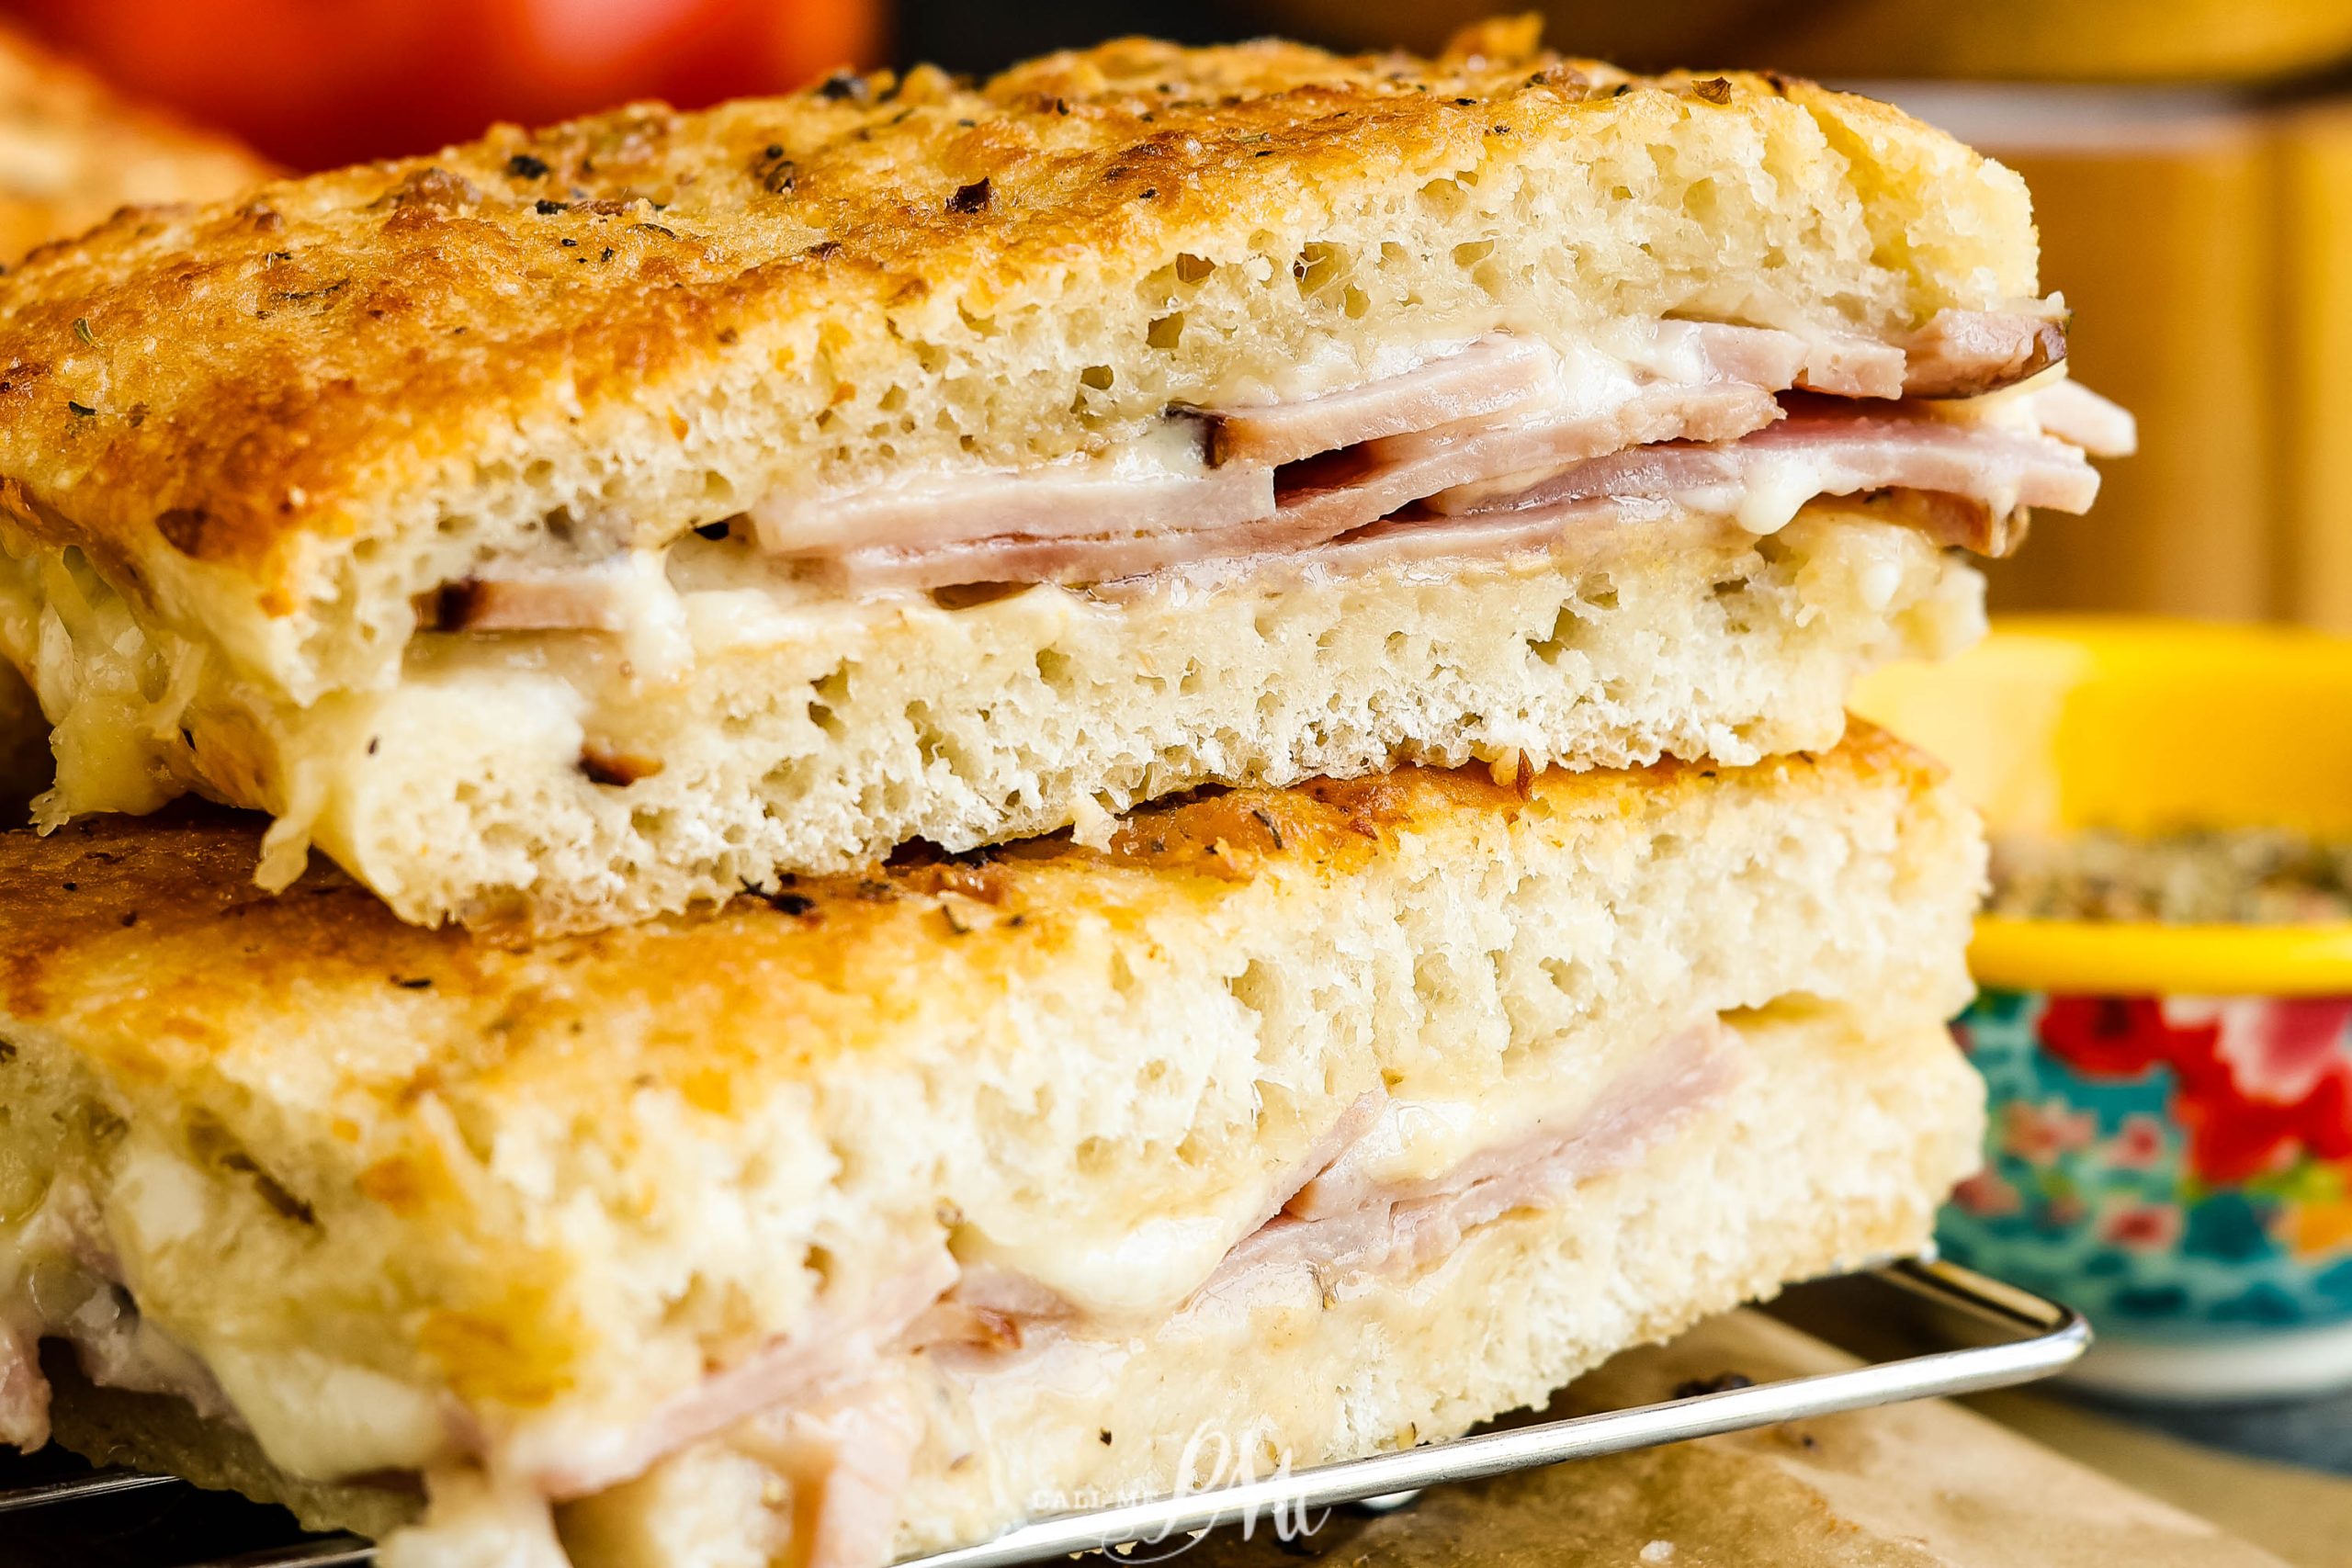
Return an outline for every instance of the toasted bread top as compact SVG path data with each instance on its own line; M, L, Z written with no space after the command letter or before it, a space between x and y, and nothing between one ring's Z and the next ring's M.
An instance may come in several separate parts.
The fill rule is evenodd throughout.
M1102 446L1235 384L1343 385L1397 346L1508 328L1574 338L1600 321L1674 313L1893 335L1947 304L1979 308L2034 288L2035 242L2023 185L2007 171L1887 107L1770 75L1645 78L1535 52L1528 28L1482 32L1441 59L1339 56L1279 41L1193 50L1133 39L1032 62L975 87L924 67L684 114L645 104L531 133L512 127L431 156L289 180L189 213L130 213L0 282L0 454L17 549L75 543L141 606L306 701L326 689L392 680L421 590L560 539L589 554L667 539L784 490L913 466L1016 464Z
M1137 808L1099 852L1059 835L945 857L916 846L859 875L789 878L782 892L742 896L722 908L537 943L407 924L324 857L283 893L265 893L249 875L263 819L206 807L77 820L53 834L0 833L0 1019L54 1032L112 1075L195 1088L216 1069L240 1074L282 1055L397 1118L424 1072L441 1088L496 1059L502 1074L534 1054L536 1037L564 1038L565 1099L577 1105L626 1101L640 1049L773 1078L823 1072L829 1061L898 1037L934 1006L959 1015L1011 980L1066 962L1081 930L1100 937L1157 917L1200 918L1262 882L1275 894L1335 884L1408 838L1457 850L1527 814L1550 824L1545 836L1628 832L1694 798L1806 798L1881 787L1922 794L1941 782L1939 764L1859 720L1839 748L1729 769L1669 761L1627 772L1549 770L1498 784L1487 768L1408 768L1354 781L1313 780L1288 789L1213 789ZM379 1077L360 1056L320 1047L362 1014L394 1066ZM614 1031L640 1022L655 1032L625 1050Z

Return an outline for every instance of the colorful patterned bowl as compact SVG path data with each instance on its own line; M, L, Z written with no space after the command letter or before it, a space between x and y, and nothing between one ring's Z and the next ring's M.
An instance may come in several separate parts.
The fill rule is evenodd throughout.
M1956 1259L2069 1301L2088 1314L2101 1337L2080 1377L2118 1392L2185 1399L2270 1398L2352 1383L2352 920L2287 928L2004 919L1980 918L1970 956L1981 992L1954 1029L1992 1089L1986 1168L1960 1190L1939 1225L1939 1244ZM1995 831L2105 827L2130 832L2269 824L2352 839L2352 641L2301 631L2123 619L2018 617L2001 622L1984 645L1948 665L1883 671L1857 693L1856 709L1944 756Z

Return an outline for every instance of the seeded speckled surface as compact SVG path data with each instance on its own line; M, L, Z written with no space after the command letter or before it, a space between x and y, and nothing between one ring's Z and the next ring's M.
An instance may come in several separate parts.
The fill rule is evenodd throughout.
M1341 56L1275 41L1196 51L1131 40L1027 64L973 89L926 69L682 115L652 106L282 184L187 214L132 216L0 283L0 473L12 481L18 552L79 542L143 612L204 635L300 700L336 684L385 682L413 625L408 596L486 560L671 537L789 485L923 461L1015 460L1099 446L1244 375L1277 376L1305 358L1521 325L1570 338L1598 320L1680 312L1894 336L1945 305L1980 307L2034 290L2035 243L2024 186L2012 174L1885 106L1770 76L1631 79L1607 66L1537 54L1525 29L1498 28L1442 60Z

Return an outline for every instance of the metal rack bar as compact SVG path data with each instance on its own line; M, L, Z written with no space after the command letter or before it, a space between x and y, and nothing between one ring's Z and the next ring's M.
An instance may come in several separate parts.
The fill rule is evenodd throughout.
M62 1505L125 1493L183 1484L175 1477L119 1471L107 1471L0 1490L0 1514Z

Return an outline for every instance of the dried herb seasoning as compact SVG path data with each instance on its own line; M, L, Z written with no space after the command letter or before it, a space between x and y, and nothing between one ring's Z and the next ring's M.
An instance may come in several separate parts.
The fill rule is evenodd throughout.
M2086 829L2065 834L1996 834L1992 845L1990 913L2016 918L2199 924L2282 925L2352 919L2352 841L2329 840L2282 828L2193 829L2158 835L2133 835L2109 829Z

